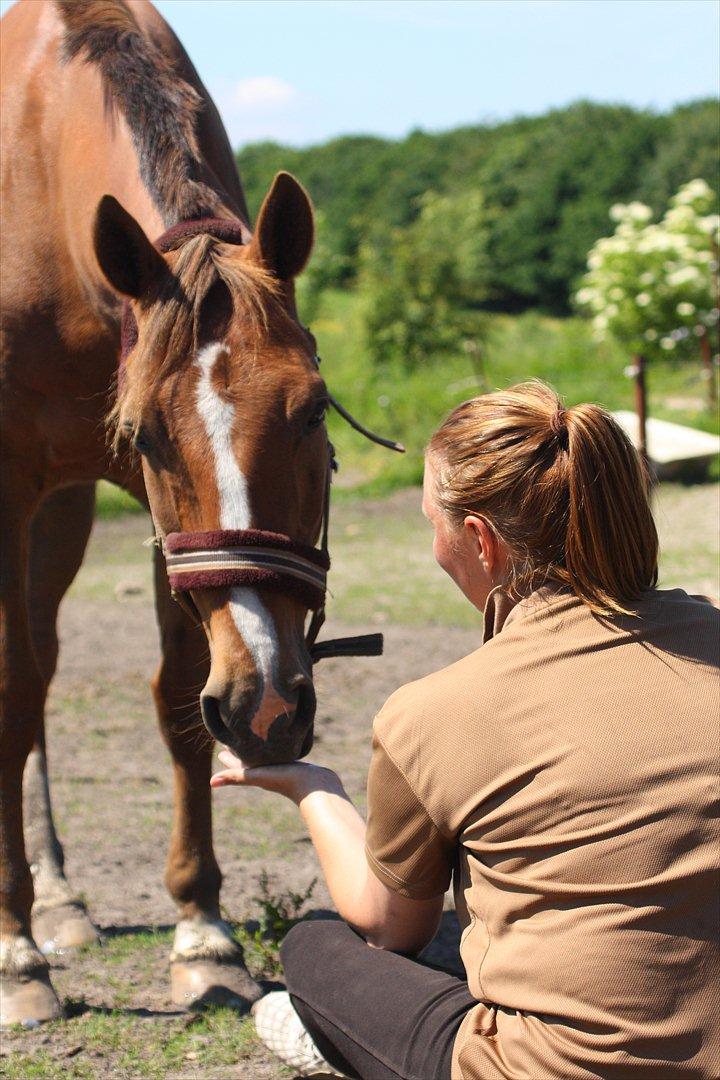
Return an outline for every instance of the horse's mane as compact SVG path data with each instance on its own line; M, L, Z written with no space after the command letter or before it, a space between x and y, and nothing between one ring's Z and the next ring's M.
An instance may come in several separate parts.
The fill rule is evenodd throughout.
M66 63L79 56L99 69L106 92L106 104L121 110L128 124L139 160L141 178L168 226L178 220L214 215L219 207L218 195L201 180L202 168L196 128L198 116L203 105L201 95L182 76L171 58L144 33L125 0L53 0L64 24L63 56Z

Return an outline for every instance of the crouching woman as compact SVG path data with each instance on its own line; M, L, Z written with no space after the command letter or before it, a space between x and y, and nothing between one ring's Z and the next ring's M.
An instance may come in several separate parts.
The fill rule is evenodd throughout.
M639 458L612 416L591 404L565 409L549 387L534 382L471 400L455 409L432 439L427 453L423 509L433 528L435 559L483 616L482 646L459 662L396 691L375 718L366 825L332 771L307 763L247 770L227 752L212 785L255 785L291 798L305 819L341 921L310 921L294 928L281 950L290 995L271 995L256 1006L258 1027L266 1042L299 1071L327 1071L374 1080L466 1080L717 1077L720 1071L717 1017L717 865L718 614L710 604L679 589L656 589L658 544ZM466 982L411 960L435 935L451 880L461 927Z

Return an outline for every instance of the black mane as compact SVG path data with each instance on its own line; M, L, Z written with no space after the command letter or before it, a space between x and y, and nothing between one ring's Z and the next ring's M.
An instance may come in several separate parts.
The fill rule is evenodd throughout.
M106 107L119 107L127 121L138 156L141 178L168 227L178 221L214 214L220 205L217 194L201 180L202 166L196 131L197 118L204 104L200 95L182 76L172 60L143 32L125 0L53 0L64 24L63 59L67 62L80 56L100 71L106 91Z

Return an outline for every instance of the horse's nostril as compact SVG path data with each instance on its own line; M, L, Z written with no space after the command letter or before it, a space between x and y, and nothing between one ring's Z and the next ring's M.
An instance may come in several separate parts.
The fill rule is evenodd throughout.
M312 681L303 679L297 691L298 695L298 699L295 714L295 720L306 724L311 722L314 718L316 707L316 695Z
M229 732L222 719L219 700L211 695L203 694L200 699L201 710L204 723L208 730L215 740L225 745L229 745Z

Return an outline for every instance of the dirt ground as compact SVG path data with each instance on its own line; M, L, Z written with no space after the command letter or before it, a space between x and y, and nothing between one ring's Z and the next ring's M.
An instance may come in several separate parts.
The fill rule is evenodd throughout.
M220 1009L205 1019L189 1019L169 1004L168 958L174 910L162 882L171 804L169 760L154 722L147 683L158 660L147 551L141 546L148 533L148 520L142 514L97 524L83 569L61 611L62 662L51 692L48 714L49 755L57 822L65 846L67 873L74 887L83 894L106 943L53 961L53 977L70 1019L33 1031L14 1031L2 1035L0 1072L11 1078L42 1077L96 1078L135 1076L265 1080L293 1075L276 1064L255 1039L250 1023ZM362 622L331 621L326 634L357 632L383 624L387 651L382 659L325 660L318 670L318 717L314 760L337 769L362 808L373 713L399 684L450 663L479 645L478 623L462 628L453 625L452 611L438 601L438 626L425 612L426 582L437 573L428 554L410 558L420 619L394 625L381 601L376 618L372 595L388 597L379 562L363 567L364 577L380 568L379 584L355 595ZM277 797L254 791L221 790L215 793L215 846L225 877L223 900L228 916L241 923L258 917L258 876L265 869L277 894L306 889L319 869L294 807ZM360 558L363 530L379 531L416 512L417 492L368 506L340 506L335 522L338 552L338 596L352 577L352 564ZM672 544L681 524L697 540L697 525L706 537L717 520L717 488L672 491L662 504L663 527ZM457 925L448 911L439 940L431 947L430 959L457 968ZM714 540L710 540L698 582L713 584ZM309 905L312 910L326 909L329 899L319 883ZM406 595L404 611L413 609L412 595ZM417 549L430 547L425 533Z

